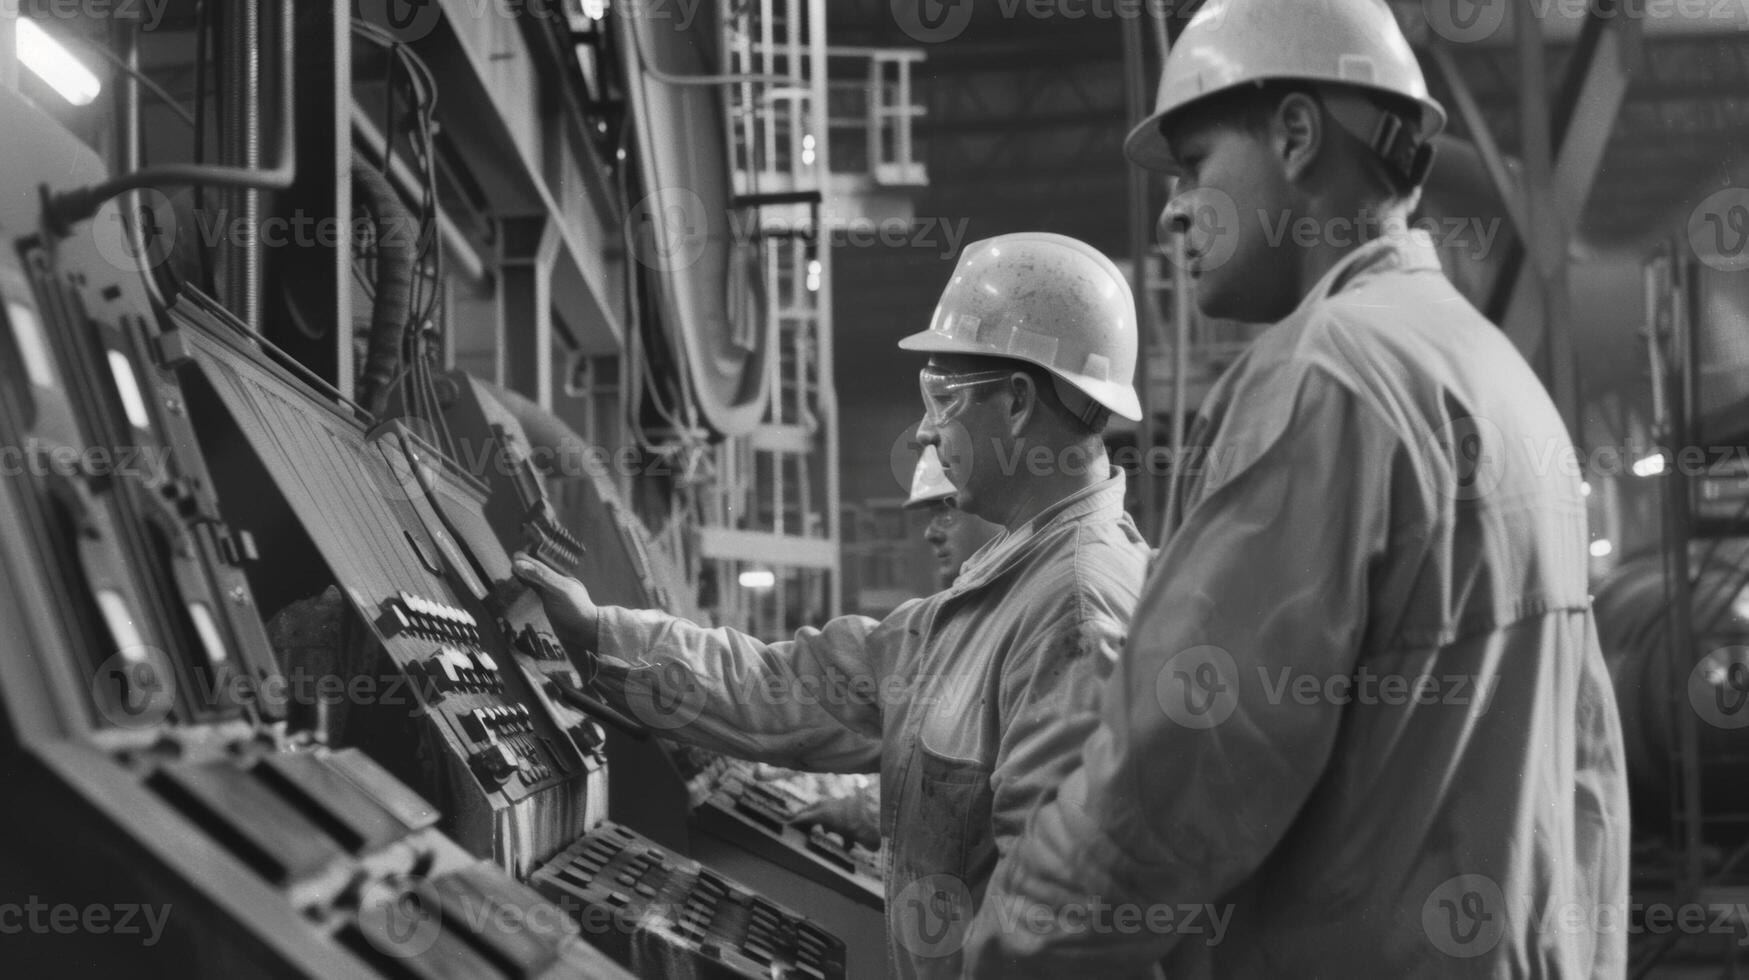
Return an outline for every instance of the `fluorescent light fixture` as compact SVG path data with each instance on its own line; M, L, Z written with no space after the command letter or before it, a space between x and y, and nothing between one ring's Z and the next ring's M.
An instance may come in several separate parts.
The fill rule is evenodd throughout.
M1662 474L1665 470L1667 465L1664 455L1660 452L1637 461L1632 465L1632 470L1635 475L1641 477L1650 477Z
M21 18L16 23L16 54L21 63L51 87L72 105L85 106L95 100L101 90L101 83L97 76L74 56L71 52L32 20Z
M775 573L770 570L748 570L740 573L738 579L740 586L747 589L755 590L770 589L775 585L776 580Z
M1606 557L1612 554L1614 549L1611 541L1607 539L1599 539L1592 542L1590 546L1590 554L1596 558L1601 558Z
M144 398L131 364L123 353L112 349L108 353L109 365L114 376L125 413L131 425L136 429L150 430L152 426Z

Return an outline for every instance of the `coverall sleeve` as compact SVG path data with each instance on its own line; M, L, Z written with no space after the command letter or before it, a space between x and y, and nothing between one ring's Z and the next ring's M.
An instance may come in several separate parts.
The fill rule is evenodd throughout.
M1065 780L1058 797L1035 812L1022 839L1001 860L966 942L966 972L977 977L1115 976L1143 973L1177 943L1215 940L1211 934L1184 935L1161 925L1187 904L1214 906L1255 872L1283 836L1324 771L1343 713L1334 699L1295 696L1294 679L1350 675L1356 666L1368 615L1369 574L1387 539L1389 493L1400 442L1385 419L1320 367L1302 368L1290 397L1223 433L1210 461L1229 464L1168 544L1144 587L1126 649L1104 693L1099 725L1084 747L1080 768Z
M882 728L880 704L885 644L893 629L863 616L840 616L819 629L803 628L789 641L766 643L728 628L708 629L659 611L601 607L599 624L600 686L609 701L660 735L734 757L810 771L871 772L879 769Z
M1096 562L1077 556L1073 583L1064 583L1062 624L1046 642L1025 645L1004 666L1000 697L1003 728L991 781L993 793L992 827L999 854L1007 852L1020 835L1033 809L1052 795L1079 763L1083 745L1098 723L1099 696L1120 652L1145 562L1139 548L1133 562Z

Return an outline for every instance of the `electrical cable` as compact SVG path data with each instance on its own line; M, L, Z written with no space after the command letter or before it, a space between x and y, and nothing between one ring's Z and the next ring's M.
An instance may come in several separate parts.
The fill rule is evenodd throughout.
M127 75L151 92L168 108L192 128L196 126L196 118L192 112L158 83L150 78L145 72L130 65L124 60L106 47L101 45L86 45L81 49L91 51L110 63L113 67Z

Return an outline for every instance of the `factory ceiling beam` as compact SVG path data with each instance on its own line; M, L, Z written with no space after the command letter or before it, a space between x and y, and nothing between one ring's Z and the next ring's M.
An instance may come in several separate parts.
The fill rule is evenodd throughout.
M1541 93L1546 90L1540 75L1542 47L1534 32L1539 23L1532 13L1521 12L1519 22L1523 65L1523 149L1526 167L1527 216L1535 231L1528 252L1535 281L1522 275L1525 263L1506 260L1494 290L1489 312L1532 362L1539 364L1576 438L1580 440L1578 395L1567 313L1565 270L1570 238L1595 183L1615 121L1621 109L1636 58L1641 25L1638 19L1590 15L1569 65L1558 106L1551 112Z
M1518 184L1494 138L1491 128L1447 46L1442 44L1431 47L1430 54L1451 95L1451 99L1474 144L1496 192L1500 196L1516 234L1522 237L1529 233L1529 220Z

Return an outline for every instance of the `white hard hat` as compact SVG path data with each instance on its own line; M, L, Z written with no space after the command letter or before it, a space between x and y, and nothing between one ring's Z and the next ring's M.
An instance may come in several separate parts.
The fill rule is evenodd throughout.
M1419 185L1431 160L1431 141L1444 127L1447 113L1429 94L1419 64L1386 0L1287 0L1208 0L1192 18L1166 57L1154 112L1131 131L1124 147L1128 159L1149 170L1169 171L1176 169L1160 121L1189 105L1243 85L1276 80L1338 84L1400 96L1420 105L1420 119L1403 120L1382 111L1366 124L1370 131L1355 133L1394 168Z
M928 330L904 338L898 345L907 350L1009 358L1039 365L1113 414L1132 420L1142 418L1140 403L1132 383L1137 359L1137 318L1132 291L1118 267L1102 253L1077 239L1046 233L1016 233L968 244L939 300Z
M904 507L911 508L951 499L957 495L958 490L946 475L934 445L924 446L920 455L913 474L909 498L904 502Z

